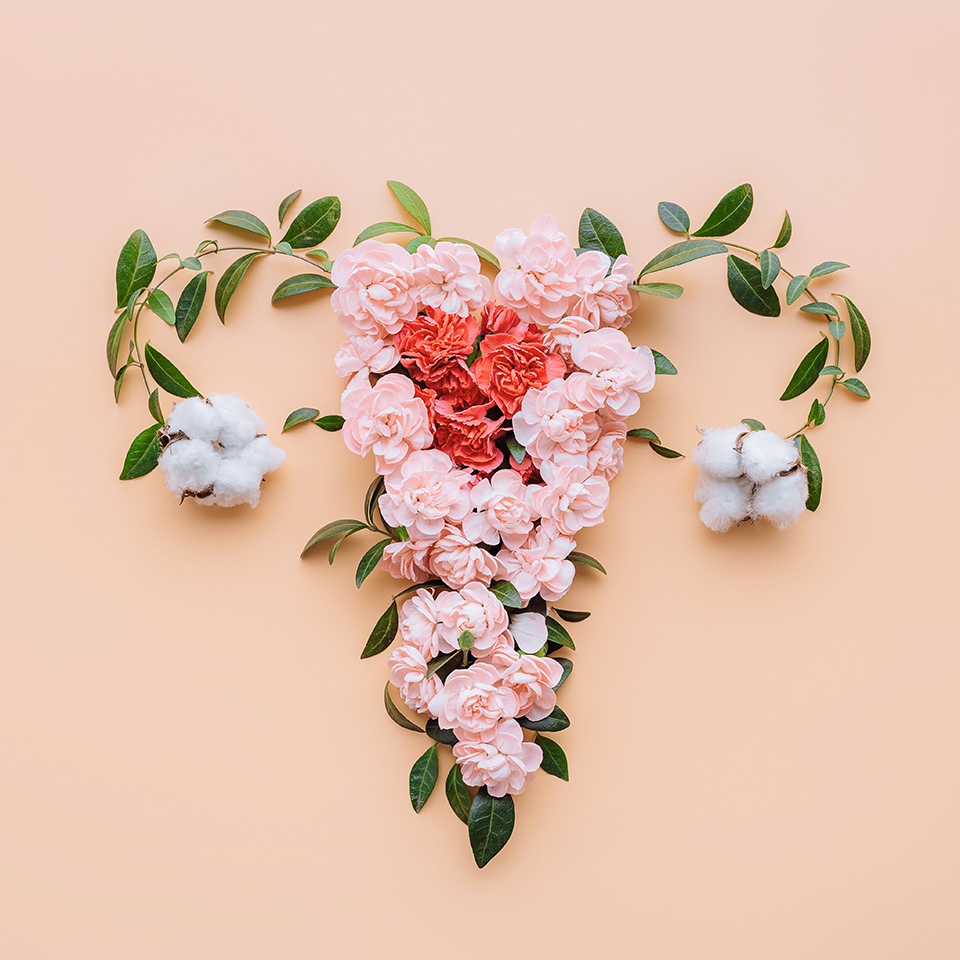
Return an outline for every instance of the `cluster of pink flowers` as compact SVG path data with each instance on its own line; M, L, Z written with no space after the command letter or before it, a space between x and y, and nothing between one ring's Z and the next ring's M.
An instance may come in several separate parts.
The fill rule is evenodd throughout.
M381 565L395 577L429 586L407 600L400 611L400 645L390 658L390 678L407 707L430 716L458 739L453 751L467 785L486 787L492 797L521 793L541 763L541 747L524 739L518 719L541 720L553 712L562 665L547 655L545 603L558 601L572 585L577 531L602 522L611 480L621 470L627 419L656 378L653 354L645 347L632 347L622 330L636 304L630 285L636 272L625 254L614 262L602 252L576 250L551 216L537 218L528 234L512 228L498 235L494 248L502 266L493 285L481 274L479 257L470 245L452 242L423 243L411 253L402 246L370 239L340 255L332 267L334 309L347 336L336 356L337 371L347 384L341 401L347 448L362 456L372 452L385 485L378 510L398 538L384 549ZM496 581L510 581L527 609L510 614L490 588ZM464 649L463 659L452 672L431 670L431 661Z

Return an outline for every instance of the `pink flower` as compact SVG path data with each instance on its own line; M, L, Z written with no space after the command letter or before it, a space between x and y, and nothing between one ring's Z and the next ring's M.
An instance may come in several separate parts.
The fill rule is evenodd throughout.
M378 504L384 519L392 526L405 526L411 539L422 540L437 539L448 520L459 522L470 509L467 486L470 476L466 471L456 469L448 455L440 451L431 449L414 451L391 473L385 477L385 492L379 499Z
M457 526L447 525L433 544L430 554L430 563L433 574L455 589L459 589L474 581L488 586L499 569L498 559L476 544Z
M626 426L620 419L609 419L602 423L600 435L595 443L587 453L587 463L590 473L603 477L608 483L621 471L623 464L623 453L627 430Z
M371 239L341 253L336 259L331 269L331 279L338 286L330 299L341 327L347 334L381 336L385 333L396 333L404 322L417 314L418 306L412 256L400 245Z
M496 557L502 578L510 581L523 599L528 600L538 593L547 601L556 601L570 589L575 572L573 565L566 557L575 547L574 541L567 536L553 535L553 531L539 527L531 533L523 544L513 549L502 548Z
M548 636L545 617L541 614L532 612L522 612L513 614L510 618L510 634L518 648L526 654L537 654L547 643Z
M433 248L428 244L420 245L413 255L415 280L419 286L420 300L424 305L465 317L473 310L479 308L489 298L491 291L490 281L481 275L479 258L473 248L466 244L440 241Z
M435 673L427 678L428 665L421 651L415 646L402 645L393 652L388 662L390 668L389 682L398 688L402 699L407 706L419 713L429 713L428 703L442 691L442 683Z
M460 764L464 783L470 786L485 786L491 796L501 797L507 794L517 795L523 792L527 784L533 777L543 758L542 749L534 743L524 741L521 728L515 719L507 719L500 722L484 740L464 739L453 746L455 760Z
M441 652L452 652L459 649L459 637L467 630L473 635L472 654L477 657L483 657L493 649L500 637L507 628L509 620L508 615L500 600L484 586L478 583L470 583L456 591L443 592L437 599L437 609L440 619L439 627Z
M565 395L565 380L550 381L543 389L531 389L525 396L520 410L514 417L512 423L517 440L525 447L538 464L558 453L580 454L586 452L599 436L600 426L596 413L582 410Z
M567 396L583 410L601 410L622 419L636 413L640 405L639 393L651 390L655 381L655 365L652 353L647 347L632 348L628 339L620 330L603 329L582 335L574 344L571 351L571 360L589 376L575 374L567 380Z
M629 289L636 271L626 255L620 255L610 268L609 256L596 251L588 251L578 255L577 284L577 297L570 308L569 313L589 318L596 329L600 327L620 327L629 322L629 315L637 306L637 295Z
M429 553L433 541L411 540L397 541L387 545L378 565L396 579L405 579L417 584L427 581L431 576L429 568Z
M382 339L374 335L350 336L341 345L336 354L335 359L337 373L343 380L348 382L357 374L384 373L396 366L400 359L399 353L393 344L393 338Z
M431 308L407 321L396 335L394 342L401 356L403 365L409 370L414 378L423 381L437 378L431 376L432 368L439 364L444 364L455 358L467 358L479 333L479 321L471 316L463 317Z
M432 440L428 424L427 410L423 402L415 396L414 385L407 377L397 374L387 374L372 387L367 377L355 377L342 395L341 405L345 421L342 432L345 444L351 452L364 456L372 450L376 458L378 473L387 474L413 451L429 446Z
M468 514L463 521L464 534L476 542L483 542L494 547L502 540L506 545L523 543L529 533L537 516L531 500L531 488L525 486L519 473L512 470L502 470L494 473L492 477L480 479L472 488L470 494L471 504L475 512Z
M563 673L562 665L555 660L549 658L528 655L521 657L502 672L500 684L504 687L508 687L514 691L520 703L519 716L524 716L534 721L543 719L550 715L557 703L556 693L553 688L559 683Z
M451 729L459 739L480 737L491 732L499 720L515 716L520 703L513 689L497 687L500 674L497 668L486 664L476 663L469 668L456 670L449 675L441 691L429 702L429 711L437 718L439 726L444 729Z
M437 656L442 641L441 626L441 616L436 599L427 589L419 589L414 596L404 602L400 610L399 623L399 635L404 646L417 648L426 660L430 660Z
M503 461L503 454L496 446L494 441L502 432L503 416L494 421L485 416L492 404L480 404L456 411L449 401L438 399L432 405L434 440L435 447L448 454L457 466L485 473L493 472Z
M564 315L577 290L577 256L568 238L560 232L556 220L549 216L542 216L533 223L529 237L517 229L504 230L496 238L494 248L500 261L518 269L504 269L497 275L495 286L499 299L518 313L522 320L546 325Z
M572 346L583 334L598 329L591 319L579 316L573 315L562 318L549 326L544 333L544 342L569 362Z
M601 477L592 475L586 463L545 461L540 468L545 484L534 493L534 503L541 516L553 520L561 533L572 537L580 528L596 525L603 522L603 513L609 504L609 483Z

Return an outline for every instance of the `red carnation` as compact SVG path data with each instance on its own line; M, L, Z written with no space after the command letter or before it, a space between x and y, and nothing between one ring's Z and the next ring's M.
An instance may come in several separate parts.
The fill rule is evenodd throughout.
M480 404L457 411L448 400L437 400L432 403L433 411L434 446L447 454L460 467L474 469L482 473L488 473L499 467L503 460L503 454L496 446L494 441L501 433L502 417L495 421L485 417L491 404Z
M461 317L444 313L428 306L424 313L404 323L393 341L401 356L401 361L415 379L428 382L432 379L431 370L435 365L449 363L451 359L468 357L479 333L479 321L472 316Z
M564 359L548 351L538 328L521 323L513 333L497 333L486 336L481 342L481 355L472 368L481 391L498 405L505 414L512 417L520 407L524 396L529 389L543 387L551 380L563 377L566 369Z

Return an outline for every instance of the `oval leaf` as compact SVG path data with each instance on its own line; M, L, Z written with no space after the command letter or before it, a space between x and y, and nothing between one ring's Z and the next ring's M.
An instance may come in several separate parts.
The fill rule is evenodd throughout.
M663 224L673 231L679 233L688 234L690 225L689 215L682 207L674 203L668 202L660 202L658 205L658 214Z
M310 292L321 289L335 289L336 285L327 277L316 274L300 274L287 279L280 283L273 294L271 302L275 302L288 297Z
M753 431L761 430L761 431L766 429L763 423L754 419L744 418L740 421L747 425Z
M186 258L181 261L181 266L192 271L198 271L202 269L202 263L196 256Z
M810 281L810 277L805 275L797 275L790 280L787 288L786 297L786 301L788 305L793 304L803 293L806 289Z
M282 239L296 249L315 246L323 242L334 230L339 220L341 212L341 203L338 197L328 196L309 204L295 217Z
M580 611L564 610L557 608L553 608L558 617L563 620L569 622L580 622L586 619L591 615L590 612Z
M837 320L829 321L828 328L831 335L838 340L842 339L846 331L846 325L844 321Z
M439 743L452 746L458 742L458 739L452 730L441 728L435 718L430 718L427 722L425 731L427 735Z
M794 440L801 457L801 462L807 471L808 493L806 504L806 509L812 512L816 510L820 503L822 491L822 471L818 457L811 443L803 433Z
M768 289L773 283L779 275L781 267L779 257L769 249L761 252L760 257L760 266L761 282L764 289Z
M825 421L826 415L825 406L817 399L813 399L807 419L807 422L814 426L819 426Z
M639 292L649 295L672 299L679 299L682 295L684 288L680 285L668 283L648 283L646 284L633 284L630 288Z
M733 297L742 307L752 313L760 316L775 317L780 315L780 300L774 288L764 288L760 270L741 258L730 254L727 261L727 272L728 286Z
M650 449L658 455L667 459L672 459L683 458L686 456L680 452L664 446L658 443L652 442L649 445Z
M173 363L148 343L145 348L144 354L148 370L160 388L173 395L183 398L202 395L187 379Z
M566 729L570 726L570 721L564 712L559 706L555 706L552 712L548 717L535 721L525 717L518 717L517 720L520 725L530 730L548 732L557 732Z
M148 409L150 413L161 426L165 423L165 417L162 411L159 398L159 393L158 389L154 389L151 393L148 399Z
M372 657L386 650L396 637L399 624L398 609L396 603L392 602L384 613L376 623L361 654L361 659Z
M279 205L278 212L278 224L282 227L283 221L290 207L300 195L303 190L297 189L284 198Z
M342 429L346 419L340 415L328 415L319 418L314 421L318 427L329 432L336 432Z
M869 391L864 383L860 380L856 378L848 378L837 382L858 397L869 399L870 395Z
M196 321L200 313L206 292L208 274L204 272L192 278L185 286L178 300L176 311L175 322L177 334L181 342L185 341Z
M784 392L779 399L783 401L792 399L802 394L816 382L824 365L829 347L829 341L824 338L819 341L803 358Z
M468 829L471 846L477 867L483 868L505 845L513 832L515 822L515 813L513 797L508 794L499 798L491 797L485 787L481 787L471 805L468 821Z
M674 364L668 358L658 351L651 349L655 363L655 373L658 375L676 375L678 371Z
M365 580L376 567L380 560L386 547L392 542L390 539L384 539L373 546L364 554L359 563L356 574L356 585L358 589Z
M491 586L490 590L501 602L505 607L512 608L519 608L523 605L523 600L513 584L507 581L499 581Z
M556 662L561 664L563 671L561 678L553 689L555 691L559 689L571 674L573 670L573 662L566 658L559 657L555 657Z
M848 264L835 261L826 261L817 265L811 270L809 275L813 278L827 275L845 269L850 268Z
M416 192L408 186L398 181L388 180L387 184L401 204L422 228L424 233L428 235L432 233L430 218L426 205Z
M435 788L439 774L438 745L434 743L414 763L409 776L409 789L411 802L416 813L420 812Z
M215 292L215 305L217 314L223 324L225 321L225 315L227 307L250 264L261 254L254 252L242 256L228 267L221 276L217 284Z
M265 223L253 214L242 210L228 210L206 220L207 223L219 223L235 227L263 237L269 242L271 238L270 232Z
M321 528L310 538L301 551L301 557L309 550L325 540L367 528L366 524L361 521L348 519L331 522Z
M554 741L537 733L534 741L541 749L543 753L541 768L545 773L559 778L565 781L569 781L568 762L562 747Z
M854 357L855 369L858 373L864 365L870 353L872 340L869 328L861 312L851 300L844 295L839 294L846 304L850 326L854 344Z
M700 237L723 237L733 232L745 223L751 212L754 199L753 190L751 184L742 184L726 194L710 214L704 224L693 236Z
M627 431L627 436L629 437L659 442L659 437L655 432L646 428L635 428Z
M355 239L353 245L355 246L368 239L387 234L402 233L416 233L422 235L422 230L418 227L398 222L390 221L386 221L376 223L364 229Z
M777 239L773 245L774 248L779 249L786 246L792 235L792 223L788 212L785 210L784 216L780 230Z
M500 269L500 263L498 259L492 252L470 240L454 237L442 237L436 242L447 242L462 243L472 247L478 255L480 259L485 261L498 270Z
M425 731L415 723L406 717L393 701L390 692L390 684L388 680L385 686L384 691L384 706L389 717L400 726L405 729L420 733Z
M831 304L818 301L801 306L800 310L807 313L827 315L835 317L839 316L838 312Z
M727 249L723 244L713 240L687 240L673 245L660 252L640 271L640 276L667 269L711 255L727 253Z
M625 243L619 229L606 217L592 208L587 208L583 211L579 224L579 246L583 249L600 251L605 253L613 260L626 253Z
M124 480L129 480L141 477L151 472L157 465L159 456L161 451L158 434L158 425L154 423L136 436L128 449L119 479Z
M448 773L445 783L445 793L450 806L459 819L465 824L469 823L469 816L472 800L468 789L464 783L460 766L455 762Z
M147 303L153 312L169 325L173 326L176 322L176 313L171 299L163 290L154 290L148 296Z
M307 422L311 422L319 416L319 410L314 408L299 408L290 413L287 417L282 428L281 433L285 432L289 429L297 425Z
M567 555L566 559L572 562L591 567L599 571L604 574L606 574L604 567L594 558L584 553L575 551Z
M123 246L118 259L116 270L117 309L123 307L134 290L146 288L153 278L157 263L157 255L149 238L143 230L135 230Z
M549 616L546 618L547 638L549 642L575 650L575 645L566 628L557 620Z

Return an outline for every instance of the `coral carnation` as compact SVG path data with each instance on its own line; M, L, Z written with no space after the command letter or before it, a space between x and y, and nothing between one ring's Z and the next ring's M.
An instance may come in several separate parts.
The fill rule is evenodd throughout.
M498 405L507 416L513 416L519 408L528 389L543 387L551 380L563 377L566 365L562 358L548 351L539 329L520 323L512 333L491 334L482 339L480 347L481 354L473 369L479 388Z

